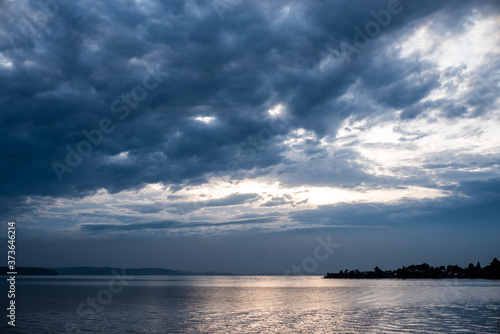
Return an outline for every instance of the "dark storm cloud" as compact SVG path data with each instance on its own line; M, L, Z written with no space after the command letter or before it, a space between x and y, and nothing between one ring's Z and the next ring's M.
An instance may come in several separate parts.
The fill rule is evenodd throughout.
M101 233L104 232L125 232L141 230L162 229L178 226L180 222L172 221L158 221L156 222L133 223L127 224L80 224L79 227L82 231L87 232Z
M500 192L500 179L498 178L491 179L482 181L473 180L475 181L466 181L462 182L458 188L462 193L475 199L481 201L485 200L491 203L495 203L497 207L499 206Z
M130 223L136 221L141 218L138 216L129 216L125 215L115 214L110 215L110 213L109 212L105 212L101 210L96 210L91 213L78 213L79 218L82 218L87 220L90 219L96 220L98 221L104 219L111 219L120 221L122 223ZM149 212L145 212L143 213L147 213Z
M185 202L182 201L174 203L160 203L160 202L148 204L122 204L116 207L133 210L142 214L153 213L157 213L165 210L168 212L185 214L206 207L222 207L245 204L256 200L260 197L256 194L245 194L235 193L222 198L201 201Z
M146 213L157 213L163 210L164 208L162 204L160 203L154 203L150 204L128 204L120 205L117 207L126 208L143 214Z
M404 8L381 33L386 39L376 38L350 65L340 62L323 71L317 70L321 61L334 55L341 41L353 43L354 28L372 20L369 11L387 8L387 1L365 2L289 2L292 9L288 17L283 14L285 2L272 3L244 1L221 22L211 3L203 1L180 1L136 3L132 1L91 2L81 1L60 5L57 13L44 24L35 25L36 31L27 41L13 48L8 37L1 40L0 51L13 65L1 68L2 112L0 116L3 132L0 142L2 158L0 169L3 196L21 195L83 196L101 188L115 192L153 182L178 183L203 183L206 172L224 171L227 163L237 154L240 143L270 124L265 112L276 103L284 102L289 109L290 127L300 126L322 134L335 131L338 123L351 114L378 112L376 107L363 105L347 105L338 99L356 80L383 105L401 108L413 108L438 82L430 64L410 62L387 55L384 61L369 57L385 48L392 35L428 16L438 15L442 31L453 29L460 31L464 18L474 8L490 11L496 2L486 2L479 5L471 1L400 2ZM74 149L79 142L86 139L81 130L97 129L102 118L109 118L115 128L72 172L63 174L64 181L59 183L51 165L52 161L65 162L67 144ZM134 108L129 107L129 116L122 122L109 106L124 94L131 94L134 87L143 85L149 66L169 75ZM35 2L15 7L3 2L3 32L23 36L23 21L42 10ZM265 150L249 164L240 164L243 169L260 168L280 163L282 149L271 140ZM207 125L193 120L193 116L213 116L217 120ZM126 160L109 159L123 152L129 152Z
M251 224L269 223L275 220L273 218L255 218L249 219L227 221L219 223L195 222L186 223L184 222L167 220L163 221L141 222L122 224L91 224L89 223L79 224L78 228L82 231L92 233L115 232L148 231L146 230L159 230L171 228L183 228L191 230L198 227L207 227L230 226L241 226Z
M55 199L48 197L44 198L38 197L30 198L19 196L10 197L4 196L6 197L0 197L0 219L3 221L11 221L16 219L14 218L24 215L29 215L34 216L42 210L43 206L50 205L55 203Z
M192 212L203 208L218 207L223 207L236 205L240 205L253 202L259 199L259 196L256 194L242 194L236 193L222 198L202 201L180 202L165 205L165 210L170 213L179 214L184 214Z

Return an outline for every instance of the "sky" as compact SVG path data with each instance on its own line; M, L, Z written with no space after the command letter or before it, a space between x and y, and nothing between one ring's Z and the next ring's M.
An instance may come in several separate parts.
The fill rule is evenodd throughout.
M485 265L500 254L498 239L500 231L500 1L396 1L305 1L213 0L9 1L0 1L0 216L2 245L6 246L7 221L16 221L17 265L49 267L77 266L156 267L184 270L247 273L323 273L347 269L393 269L403 265L426 262L432 265L480 263Z

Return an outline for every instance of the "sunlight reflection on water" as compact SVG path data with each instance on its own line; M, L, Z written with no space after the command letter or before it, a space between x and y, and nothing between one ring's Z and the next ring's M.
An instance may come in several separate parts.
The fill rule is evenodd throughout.
M110 277L60 277L23 278L18 281L18 327L26 332L41 333L65 333L65 324L76 323L83 332L112 333L361 333L495 333L497 324L500 320L500 282L484 280L338 280L315 277L234 276L171 276L167 277L141 276L128 280L128 285L97 313L94 319L76 314L78 305L93 296L109 282Z

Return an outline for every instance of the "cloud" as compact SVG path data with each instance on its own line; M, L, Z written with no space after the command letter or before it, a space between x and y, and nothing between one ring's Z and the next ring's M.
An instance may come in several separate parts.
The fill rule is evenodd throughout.
M276 231L339 226L392 226L393 218L415 214L408 222L417 223L430 210L437 218L440 205L455 220L454 209L493 202L497 194L487 186L499 177L498 133L500 129L498 19L500 8L498 1L401 1L402 10L347 63L340 43L354 45L358 28L364 31L378 12L387 9L388 1L292 1L284 2L244 1L221 21L210 1L127 1L89 2L69 2L44 24L25 26L42 9L32 2L2 2L0 52L1 97L0 178L0 215L4 220L17 219L27 221L33 229L41 225L49 231L104 233L189 229L203 233L241 227ZM22 38L12 45L13 34ZM53 169L57 161L60 177Z
M254 201L258 198L258 194L245 194L235 193L228 196L220 198L187 202L189 201L179 201L168 203L159 202L148 204L130 204L132 203L118 205L118 207L138 212L142 214L154 213L158 213L164 210L181 214L183 214L198 210L202 208L221 207L240 205Z
M226 197L218 199L214 199L202 202L201 206L208 207L217 207L235 205L247 203L252 200L254 200L259 196L256 194L245 194L235 193Z
M85 232L92 232L97 233L118 231L121 232L127 232L140 230L157 229L163 229L174 226L178 226L178 222L172 221L161 221L159 222L131 223L129 224L83 224L79 225L80 229Z
M164 230L173 228L190 230L191 231L196 228L203 227L215 227L213 228L229 226L242 226L250 224L259 224L272 222L273 218L254 218L252 219L248 219L228 221L219 223L197 222L192 222L188 223L177 221L161 221L139 222L124 224L96 224L86 223L78 225L78 229L83 232L95 233L114 232L129 232L136 231L159 230Z
M136 211L142 214L153 213L157 213L163 210L165 208L160 204L162 203L154 203L150 204L124 204L120 205L120 207L132 210L132 211Z
M0 121L5 130L2 139L2 195L85 196L103 188L111 192L139 188L148 183L162 182L175 184L205 182L205 173L224 171L228 162L237 154L240 143L269 125L267 110L279 102L286 106L290 127L284 133L298 125L321 136L334 133L344 119L351 115L367 117L386 108L411 108L427 97L439 84L440 73L430 60L419 62L390 53L395 41L406 38L414 26L440 18L432 30L437 34L452 29L459 35L468 29L466 18L476 9L483 15L499 10L493 1L479 5L471 2L402 3L404 9L351 66L331 52L342 41L352 42L355 26L362 26L371 20L370 10L381 10L387 6L387 1L356 5L342 1L332 8L328 2L278 4L266 5L262 2L249 2L241 5L221 23L210 3L195 1L151 2L147 4L125 0L126 6L112 2L100 4L81 2L64 5L48 24L15 53L6 38L1 49L2 55L11 66L2 68L4 100ZM51 164L54 160L64 164L68 146L74 149L85 137L81 131L96 129L103 118L109 118L117 128L71 172L63 175L64 182L59 184ZM130 95L148 73L148 66L158 68L169 75L134 108L128 106L130 115L122 122L110 105L123 94ZM241 163L239 168L250 169L276 165L282 162L279 140L275 138L258 157L249 164ZM22 34L22 27L12 18L39 11L36 6L19 8L5 2L4 30ZM366 101L345 102L351 91L371 98ZM193 117L212 117L218 121L213 124L192 121ZM128 151L126 160L118 161L109 158ZM372 57L377 52L388 57ZM120 107L127 107L127 103L120 102Z

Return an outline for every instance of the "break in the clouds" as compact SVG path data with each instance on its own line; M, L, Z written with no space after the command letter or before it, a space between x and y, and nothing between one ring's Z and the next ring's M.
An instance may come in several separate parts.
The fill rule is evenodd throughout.
M0 120L2 127L0 173L1 219L23 221L20 227L36 236L85 237L128 234L197 237L232 235L251 232L294 233L352 228L377 230L425 225L431 231L439 226L492 224L492 217L498 217L500 146L500 6L498 1L264 1L244 0L240 2L208 1L3 1L0 16ZM465 212L477 213L467 221Z

